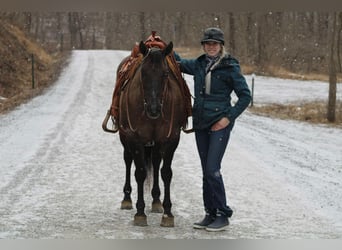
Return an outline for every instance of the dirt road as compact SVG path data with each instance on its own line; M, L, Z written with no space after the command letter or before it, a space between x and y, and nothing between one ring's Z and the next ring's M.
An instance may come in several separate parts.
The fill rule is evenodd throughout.
M192 223L203 216L201 192L201 173L193 135L182 134L181 141L174 158L171 194L175 224L175 228L163 228L159 226L161 215L149 213L151 198L146 194L148 227L135 227L131 222L136 209L128 211L120 210L125 169L118 135L105 134L101 128L102 120L110 103L117 65L128 52L122 51L75 51L68 66L54 86L43 95L7 114L0 116L0 218L0 238L7 239L33 238L44 239L141 239L158 238L181 239L195 238L210 239L218 238L309 239L342 238L342 141L341 130L256 116L246 112L237 120L222 167L229 203L234 211L229 230L218 233L209 233L205 231L192 229ZM133 179L134 199L136 187Z

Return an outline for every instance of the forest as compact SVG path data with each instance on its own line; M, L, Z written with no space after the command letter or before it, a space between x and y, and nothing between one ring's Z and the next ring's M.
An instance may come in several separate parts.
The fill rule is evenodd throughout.
M225 32L226 49L230 54L238 58L242 64L252 66L259 74L264 72L269 73L277 69L282 69L293 72L305 74L329 72L329 58L333 56L337 72L342 72L342 44L341 40L342 32L342 12L226 12L215 13L197 12L62 12L20 12L2 13L0 16L16 24L41 44L49 51L61 51L73 49L115 49L130 50L136 42L146 39L153 29L166 41L171 41L179 48L200 49L200 40L204 29L211 26L220 28Z
M146 39L154 30L166 42L173 41L175 48L184 57L196 57L202 53L200 42L204 30L209 27L218 27L222 29L225 35L225 47L227 52L238 59L242 67L242 73L263 75L306 80L320 80L329 82L329 91L327 119L335 122L336 104L336 84L342 77L342 12L294 11L270 12L202 12L198 11L176 12L134 12L123 11L119 12L0 12L0 32L5 36L13 36L13 31L18 29L25 35L20 35L21 39L12 40L0 36L0 75L0 96L17 96L23 89L18 87L20 82L28 88L28 81L22 75L18 75L25 64L25 76L29 78L30 56L27 46L26 37L41 47L50 55L64 54L74 50L97 50L101 49L118 50L131 50L135 43ZM54 68L39 60L40 69L49 68L53 72ZM51 82L54 77L55 73L44 73ZM41 80L41 85L49 81Z

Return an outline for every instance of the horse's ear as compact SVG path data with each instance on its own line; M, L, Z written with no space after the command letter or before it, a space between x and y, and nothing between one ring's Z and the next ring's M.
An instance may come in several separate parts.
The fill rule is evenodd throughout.
M165 56L171 53L173 49L173 44L171 40L170 42L165 48L163 51L163 52Z
M139 44L139 49L141 53L145 56L147 54L148 50L148 49L144 42L142 40Z

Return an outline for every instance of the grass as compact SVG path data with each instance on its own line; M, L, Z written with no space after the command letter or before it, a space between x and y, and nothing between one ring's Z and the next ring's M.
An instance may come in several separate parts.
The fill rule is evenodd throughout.
M37 95L41 94L43 90L56 80L68 56L68 53L49 54L39 45L31 39L22 31L15 26L1 20L0 21L0 78L0 113L8 112L20 104L28 100ZM35 85L33 89L32 76L32 54L34 57L34 67Z
M281 104L273 104L262 106L254 106L249 108L250 111L255 114L269 117L273 117L281 119L288 119L306 122L314 124L323 124L328 125L334 127L342 128L342 101L338 100L336 104L335 118L336 118L335 122L329 122L327 119L327 103L320 101L309 102L301 103L294 103L285 105Z

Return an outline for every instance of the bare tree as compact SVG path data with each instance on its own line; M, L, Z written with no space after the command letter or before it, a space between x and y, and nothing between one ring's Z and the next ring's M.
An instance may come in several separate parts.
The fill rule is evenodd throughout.
M141 30L140 39L141 40L143 41L147 38L145 37L147 32L146 33L146 29L145 20L146 22L145 12L139 12L140 29Z
M337 23L337 13L334 12L329 15L329 31L330 41L329 66L329 90L328 107L327 118L329 122L334 122L336 118L335 119L336 105L336 88L337 78L336 73L335 52L335 46Z
M68 13L69 21L70 42L71 48L83 49L85 48L84 43L83 35L82 30L84 25L83 23L82 14L77 12L70 12L72 13Z
M257 57L256 61L261 70L263 70L264 65L266 62L267 55L266 46L267 48L266 41L266 33L270 31L267 30L267 24L266 20L267 18L267 14L262 14L262 13L257 16Z
M61 12L55 13L31 12L24 12L0 13L0 18L5 18L17 24L51 51L58 49L63 50L72 48L83 49L131 49L135 41L144 40L153 29L166 40L174 40L175 46L198 47L198 42L205 28L212 26L220 27L224 31L226 40L226 47L229 53L238 57L243 64L255 65L259 67L259 72L267 69L269 65L286 69L294 72L317 73L328 73L330 47L329 32L329 17L332 13L322 12L296 12L292 11L276 12L227 12L223 11L218 13L206 12L128 12L105 12L101 13L95 12ZM342 32L342 12L337 15L337 22L335 46L335 64L337 72L342 72L342 44L341 40Z
M60 51L63 51L64 49L64 35L62 27L62 18L61 13L58 12L57 15L57 30L56 37L57 41Z
M338 16L339 16L339 28L337 34L337 60L339 72L342 73L342 69L341 54L342 40L341 42L342 28L342 12L340 12Z
M229 40L229 47L232 54L235 54L235 20L234 15L233 13L229 13L229 36L228 34Z

